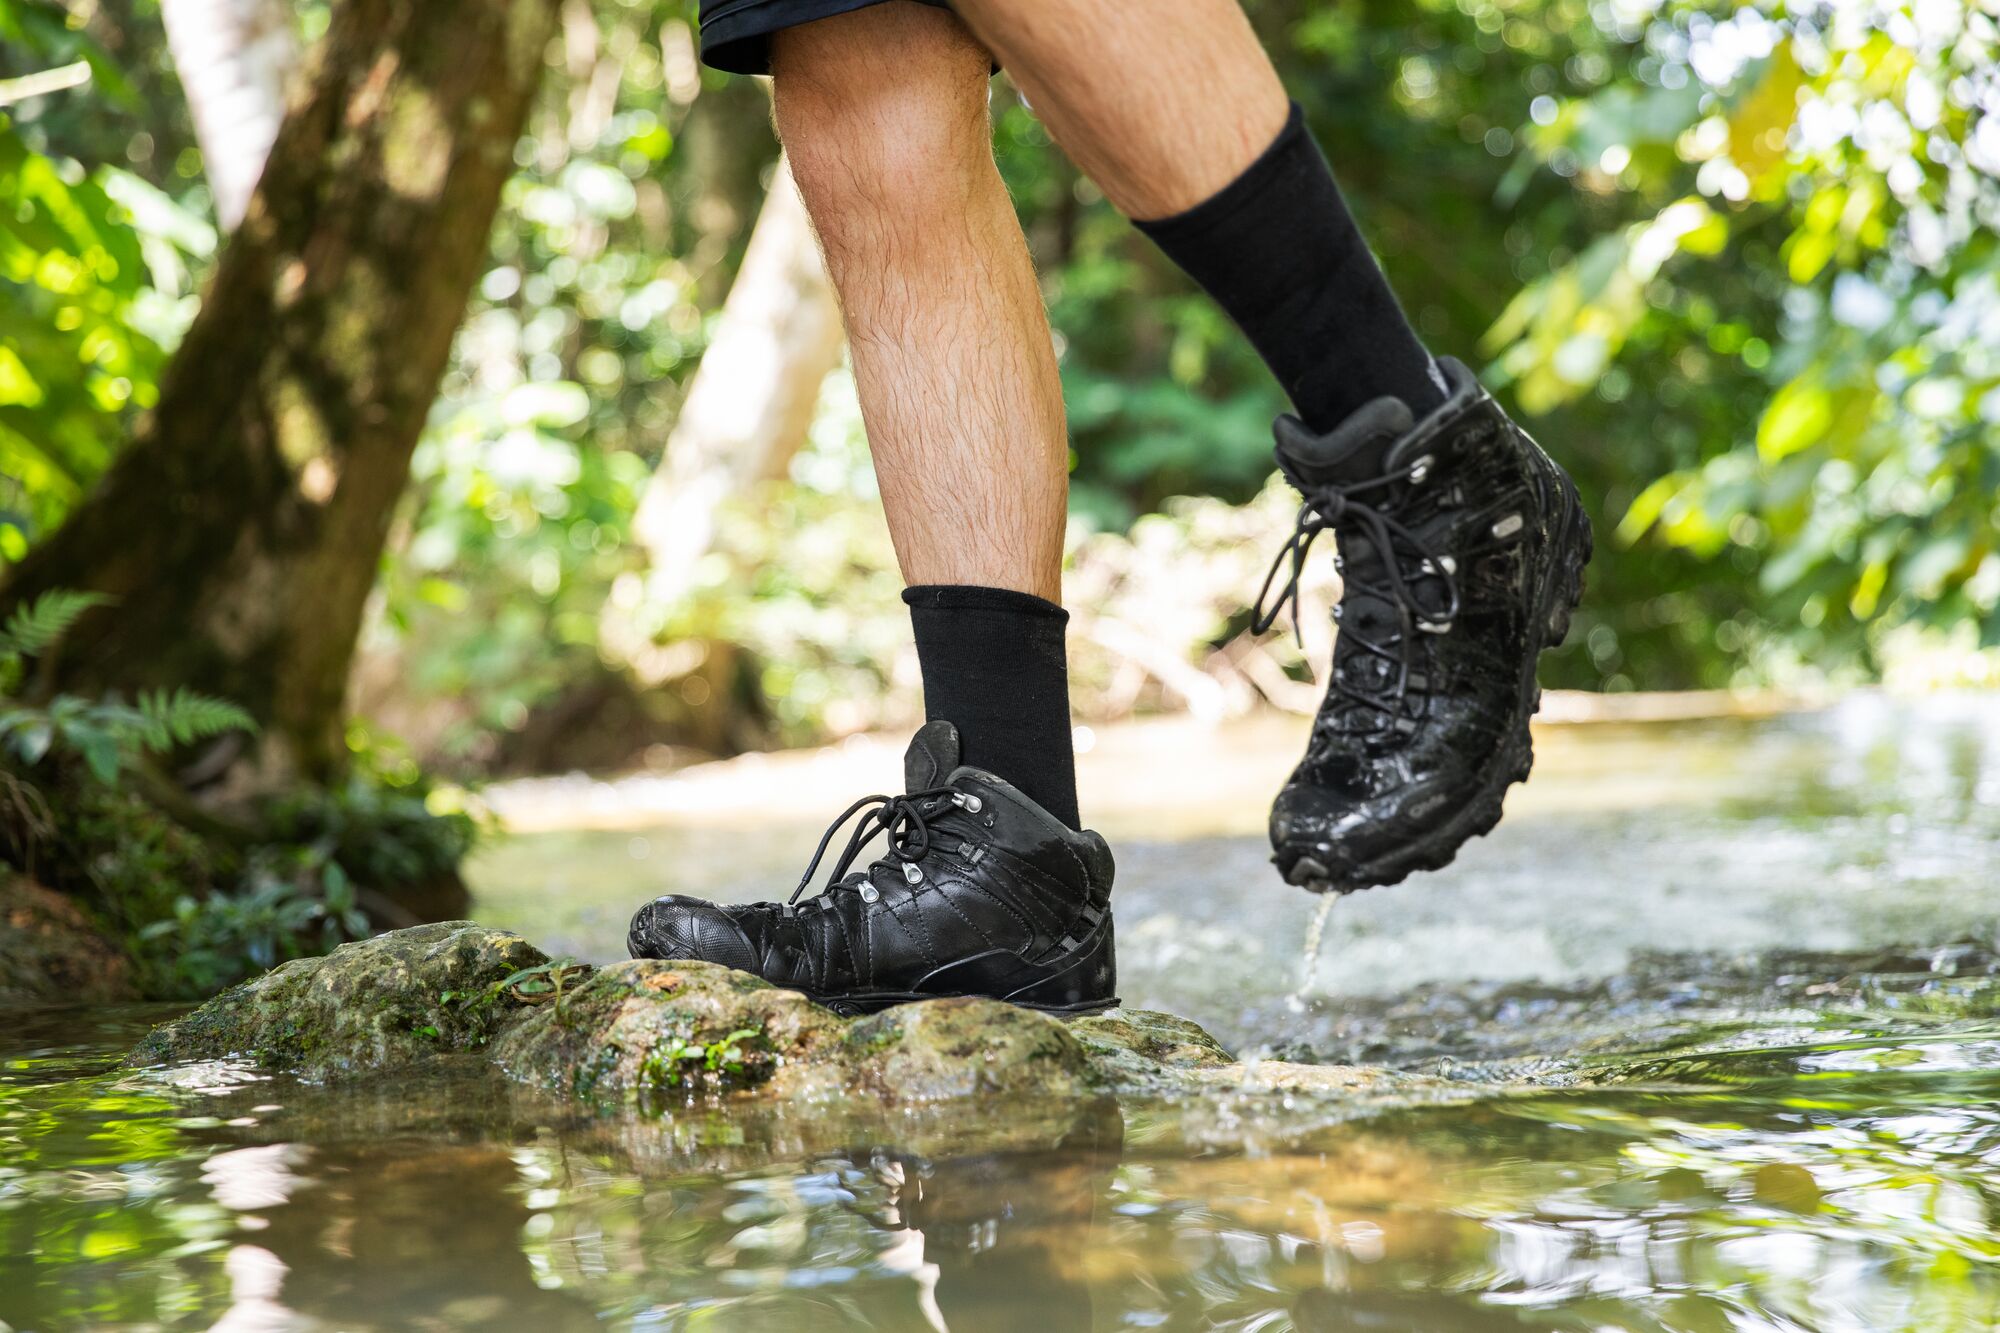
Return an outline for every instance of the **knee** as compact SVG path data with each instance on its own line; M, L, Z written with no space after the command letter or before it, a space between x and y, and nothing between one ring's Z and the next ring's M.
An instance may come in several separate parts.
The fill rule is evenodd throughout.
M913 218L964 197L968 176L993 170L987 103L990 56L948 12L904 4L877 6L779 34L773 57L775 119L801 194L828 248L842 247L858 227L879 230L884 213Z

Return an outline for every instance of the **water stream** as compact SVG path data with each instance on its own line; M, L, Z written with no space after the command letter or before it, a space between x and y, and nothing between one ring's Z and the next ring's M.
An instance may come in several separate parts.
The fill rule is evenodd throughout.
M1193 1016L1241 1051L1443 1073L1452 1087L1409 1104L1280 1101L1252 1091L1177 1101L944 1107L923 1111L713 1105L647 1118L607 1118L475 1080L317 1087L211 1064L162 1078L112 1067L157 1009L14 1014L0 1038L0 1325L27 1329L800 1328L1410 1330L1991 1330L2000 1317L2000 699L1899 703L1863 696L1821 713L1770 719L1549 730L1538 775L1499 830L1444 874L1331 905L1317 967L1300 993L1300 954L1318 906L1270 876L1240 775L1188 754L1184 803L1115 799L1119 741L1109 737L1084 775L1121 847L1118 905L1126 1000ZM813 802L778 827L749 826L720 798L692 814L657 805L510 840L477 866L482 916L584 957L611 957L633 899L662 885L767 897L813 833ZM1279 739L1212 737L1239 768L1283 762Z

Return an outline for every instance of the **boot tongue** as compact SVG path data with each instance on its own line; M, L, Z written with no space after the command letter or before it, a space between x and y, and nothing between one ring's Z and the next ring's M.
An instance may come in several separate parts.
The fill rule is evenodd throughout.
M1338 426L1324 434L1314 434L1300 419L1290 415L1278 417L1275 427L1277 460L1289 479L1302 488L1324 483L1349 484L1370 480L1382 473L1384 461L1395 442L1411 431L1415 423L1411 409L1399 398L1384 396L1363 405Z
M951 722L942 719L929 722L916 732L906 752L905 763L906 792L915 792L945 785L950 774L960 766L961 746L959 735Z
M1294 416L1280 417L1276 424L1276 457L1287 477L1304 492L1317 485L1355 485L1381 477L1394 446L1414 429L1412 410L1401 399L1385 396L1364 404L1333 430L1318 436ZM1357 647L1355 637L1380 642L1400 620L1395 606L1376 591L1385 583L1384 562L1390 553L1379 551L1364 527L1340 523L1334 535L1346 565L1342 603L1342 630L1336 641L1336 660L1367 659L1362 665L1371 668L1374 658Z

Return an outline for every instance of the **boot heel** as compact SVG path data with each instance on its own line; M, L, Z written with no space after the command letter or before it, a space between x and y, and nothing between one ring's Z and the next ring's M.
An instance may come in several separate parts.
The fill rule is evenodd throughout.
M1585 571L1594 551L1594 536L1589 519L1572 484L1563 477L1563 494L1574 515L1574 521L1558 558L1558 568L1555 577L1560 580L1548 612L1542 649L1553 649L1562 645L1570 630L1573 614L1583 597L1585 582Z
M1112 920L1108 911L1101 925L1062 971L1003 996L1010 1003L1062 1015L1083 1015L1116 1007L1120 1002L1116 994L1115 940Z

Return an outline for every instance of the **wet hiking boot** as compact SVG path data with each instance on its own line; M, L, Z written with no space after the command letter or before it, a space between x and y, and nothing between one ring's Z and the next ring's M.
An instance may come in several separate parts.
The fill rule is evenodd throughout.
M1304 496L1296 532L1271 569L1259 598L1255 627L1267 630L1288 601L1296 620L1300 573L1317 534L1333 528L1343 580L1331 681L1305 756L1274 803L1269 824L1275 864L1288 882L1318 891L1350 892L1447 865L1463 843L1495 826L1508 785L1526 779L1532 762L1528 720L1538 706L1537 655L1563 641L1580 594L1592 536L1573 483L1454 360L1440 359L1453 390L1447 402L1419 424L1400 399L1375 399L1328 434L1317 436L1289 415L1277 421L1277 463ZM1267 609L1265 602L1289 562L1289 577Z
M961 765L958 734L940 720L919 730L906 753L906 794L870 797L856 803L829 827L789 902L728 905L671 894L644 905L632 920L628 942L633 957L703 960L751 972L845 1014L870 1012L900 1003L946 996L980 995L1057 1013L1086 1013L1116 1006L1114 939L1109 900L1114 868L1109 848L1096 832L1071 830L1010 784L983 770ZM840 826L862 814L823 890L800 901ZM863 845L878 833L887 833L887 852L862 871L848 872Z

